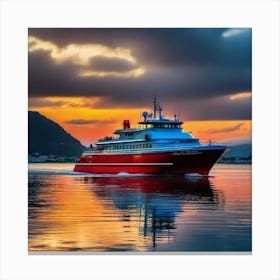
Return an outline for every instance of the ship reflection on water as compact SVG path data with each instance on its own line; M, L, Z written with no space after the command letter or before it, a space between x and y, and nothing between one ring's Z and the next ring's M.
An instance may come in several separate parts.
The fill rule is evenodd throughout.
M70 251L108 252L117 251L221 251L250 250L250 212L243 211L235 224L240 226L237 232L234 223L227 227L229 217L226 216L226 200L224 191L216 189L210 178L162 177L145 176L141 177L94 177L35 173L29 172L29 252ZM243 232L240 224L240 219L245 223Z
M95 186L92 190L97 196L106 199L110 199L115 208L123 212L123 217L128 221L136 218L139 222L140 232L144 237L151 237L152 243L152 247L155 248L158 240L170 240L175 233L176 227L176 216L186 209L187 205L195 203L198 208L206 204L214 205L219 203L219 198L218 193L211 188L208 178L192 179L192 180L181 177L142 177L120 178L101 178L85 177L84 181Z

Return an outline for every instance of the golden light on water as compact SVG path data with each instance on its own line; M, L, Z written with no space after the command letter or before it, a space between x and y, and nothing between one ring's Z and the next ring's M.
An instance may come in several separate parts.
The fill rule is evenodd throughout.
M157 177L89 177L82 175L69 174L74 166L69 164L29 164L29 238L28 246L30 252L73 251L101 252L108 251L156 251L160 249L165 249L179 251L200 248L204 251L207 245L222 251L225 247L232 248L245 245L238 243L242 237L247 243L246 248L250 247L251 203L251 165L217 165L210 171L211 178ZM209 235L215 238L215 244L206 240ZM42 173L37 173L43 170L49 170Z
M38 227L48 226L48 230L29 240L29 250L33 251L40 250L54 251L59 250L66 251L70 248L82 249L92 251L99 251L105 248L116 248L121 249L129 246L134 250L141 251L147 245L152 242L150 237L144 237L140 232L142 222L140 217L136 218L135 210L119 210L112 207L112 202L109 198L106 200L99 199L92 189L82 182L80 183L73 178L61 177L57 177L53 182L52 186L44 190L37 199L47 202L51 210L40 214L36 215L36 223ZM135 218L129 219L125 218L128 214Z

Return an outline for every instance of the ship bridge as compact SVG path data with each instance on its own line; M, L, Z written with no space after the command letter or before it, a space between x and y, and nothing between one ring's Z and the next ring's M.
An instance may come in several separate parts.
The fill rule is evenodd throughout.
M118 138L108 137L99 140L96 144L100 147L104 147L108 145L108 149L115 149L120 144L122 148L130 147L134 148L139 146L140 149L142 146L149 147L157 147L179 145L200 145L199 140L193 137L190 132L183 132L181 125L184 123L174 115L174 119L168 119L163 117L162 110L155 98L154 101L154 109L153 113L142 112L144 120L137 123L141 126L138 128L130 128L130 120L124 120L122 129L118 129L113 133L120 136Z
M175 119L176 120L164 119L146 119L143 121L137 123L141 125L139 126L142 128L180 128L181 130L181 124L182 126L183 122Z

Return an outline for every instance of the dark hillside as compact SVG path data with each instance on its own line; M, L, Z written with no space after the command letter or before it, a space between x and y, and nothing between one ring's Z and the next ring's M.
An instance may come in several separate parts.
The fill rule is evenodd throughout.
M85 148L80 142L64 130L61 126L37 112L29 111L28 114L28 154L32 154L37 153L43 155L68 156L79 156Z

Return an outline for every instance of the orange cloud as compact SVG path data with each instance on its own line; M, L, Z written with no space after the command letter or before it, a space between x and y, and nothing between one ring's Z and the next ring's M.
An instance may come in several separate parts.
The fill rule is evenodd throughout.
M237 93L230 96L229 99L232 100L247 98L251 97L252 95L252 93L250 92L244 92L240 93Z

